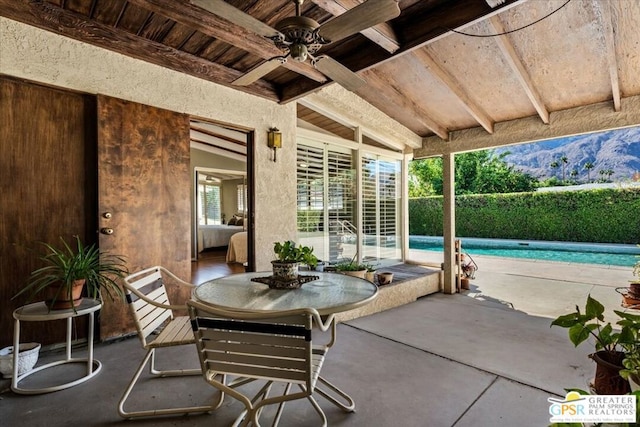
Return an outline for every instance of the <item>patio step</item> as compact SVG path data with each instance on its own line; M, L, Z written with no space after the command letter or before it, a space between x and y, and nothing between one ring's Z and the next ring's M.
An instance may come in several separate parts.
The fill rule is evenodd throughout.
M336 315L337 319L341 322L369 315L407 304L415 301L419 298L434 293L440 292L442 281L442 271L437 268L411 264L399 264L381 269L377 272L392 272L394 276L392 284L380 286L378 296L375 301L363 307Z

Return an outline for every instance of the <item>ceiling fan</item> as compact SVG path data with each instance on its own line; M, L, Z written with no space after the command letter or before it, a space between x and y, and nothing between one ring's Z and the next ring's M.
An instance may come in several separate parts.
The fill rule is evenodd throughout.
M397 0L368 0L320 25L315 20L301 15L301 7L304 0L293 0L296 7L296 15L281 20L275 25L275 29L248 14L241 11L223 0L191 0L191 3L262 36L270 39L285 54L266 60L232 82L233 85L246 86L256 81L285 63L290 58L295 61L303 62L309 59L312 66L331 79L351 91L355 91L366 82L348 68L326 55L314 56L323 46L343 39L370 27L397 17L400 13Z

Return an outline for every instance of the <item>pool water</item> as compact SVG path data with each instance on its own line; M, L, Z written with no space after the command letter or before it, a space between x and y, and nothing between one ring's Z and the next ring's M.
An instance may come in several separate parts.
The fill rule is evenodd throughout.
M596 244L560 242L526 241L495 239L461 238L463 251L471 255L483 255L565 262L611 265L617 266L632 267L640 257L640 247L634 245ZM430 251L443 251L443 238L435 236L409 236L409 248Z

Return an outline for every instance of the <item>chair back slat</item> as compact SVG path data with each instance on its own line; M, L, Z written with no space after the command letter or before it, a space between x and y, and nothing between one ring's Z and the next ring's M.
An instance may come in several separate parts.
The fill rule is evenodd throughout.
M129 276L124 279L124 288L140 339L145 347L148 345L147 338L157 329L165 323L173 318L173 312L169 309L156 306L143 299L138 297L134 292L134 290L142 294L148 299L156 303L166 305L170 304L169 298L163 280L160 268L156 267L139 272Z
M262 344L266 346L270 345L274 346L278 345L292 347L298 347L305 344L303 339L301 344L301 338L296 338L284 336L275 336L267 334L258 334L246 332L222 331L215 329L205 329L201 329L203 338L210 340L215 340L218 342L227 342L252 343L258 345Z
M287 357L293 359L305 359L306 349L304 348L295 348L288 346L285 347L273 346L268 347L263 345L243 343L241 345L245 347L244 350L248 353L253 353L260 352L266 356L272 356ZM239 351L239 343L220 341L210 341L206 347L208 351L230 352Z
M263 365L257 366L218 362L214 361L209 361L206 365L208 371L219 373L225 373L231 375L235 375L243 377L271 380L285 381L304 384L310 382L309 373L310 372L270 368Z
M153 269L144 271L133 274L128 277L127 283L133 286L137 289L142 288L150 284L162 279L161 271L158 267Z
M311 384L313 372L312 365L312 314L307 310L297 310L292 314L281 315L276 312L237 312L218 309L190 301L188 305L201 361L203 368L211 372L224 373L245 377Z

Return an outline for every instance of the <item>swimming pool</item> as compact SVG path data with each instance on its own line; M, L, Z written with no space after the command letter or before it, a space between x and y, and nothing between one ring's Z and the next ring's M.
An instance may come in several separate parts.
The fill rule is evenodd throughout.
M461 238L463 251L473 255L484 255L566 262L612 265L630 267L634 265L638 259L635 255L640 255L640 248L635 245L597 244L562 242L530 241L518 240L494 239ZM443 251L443 238L435 236L409 236L409 248L431 251Z

